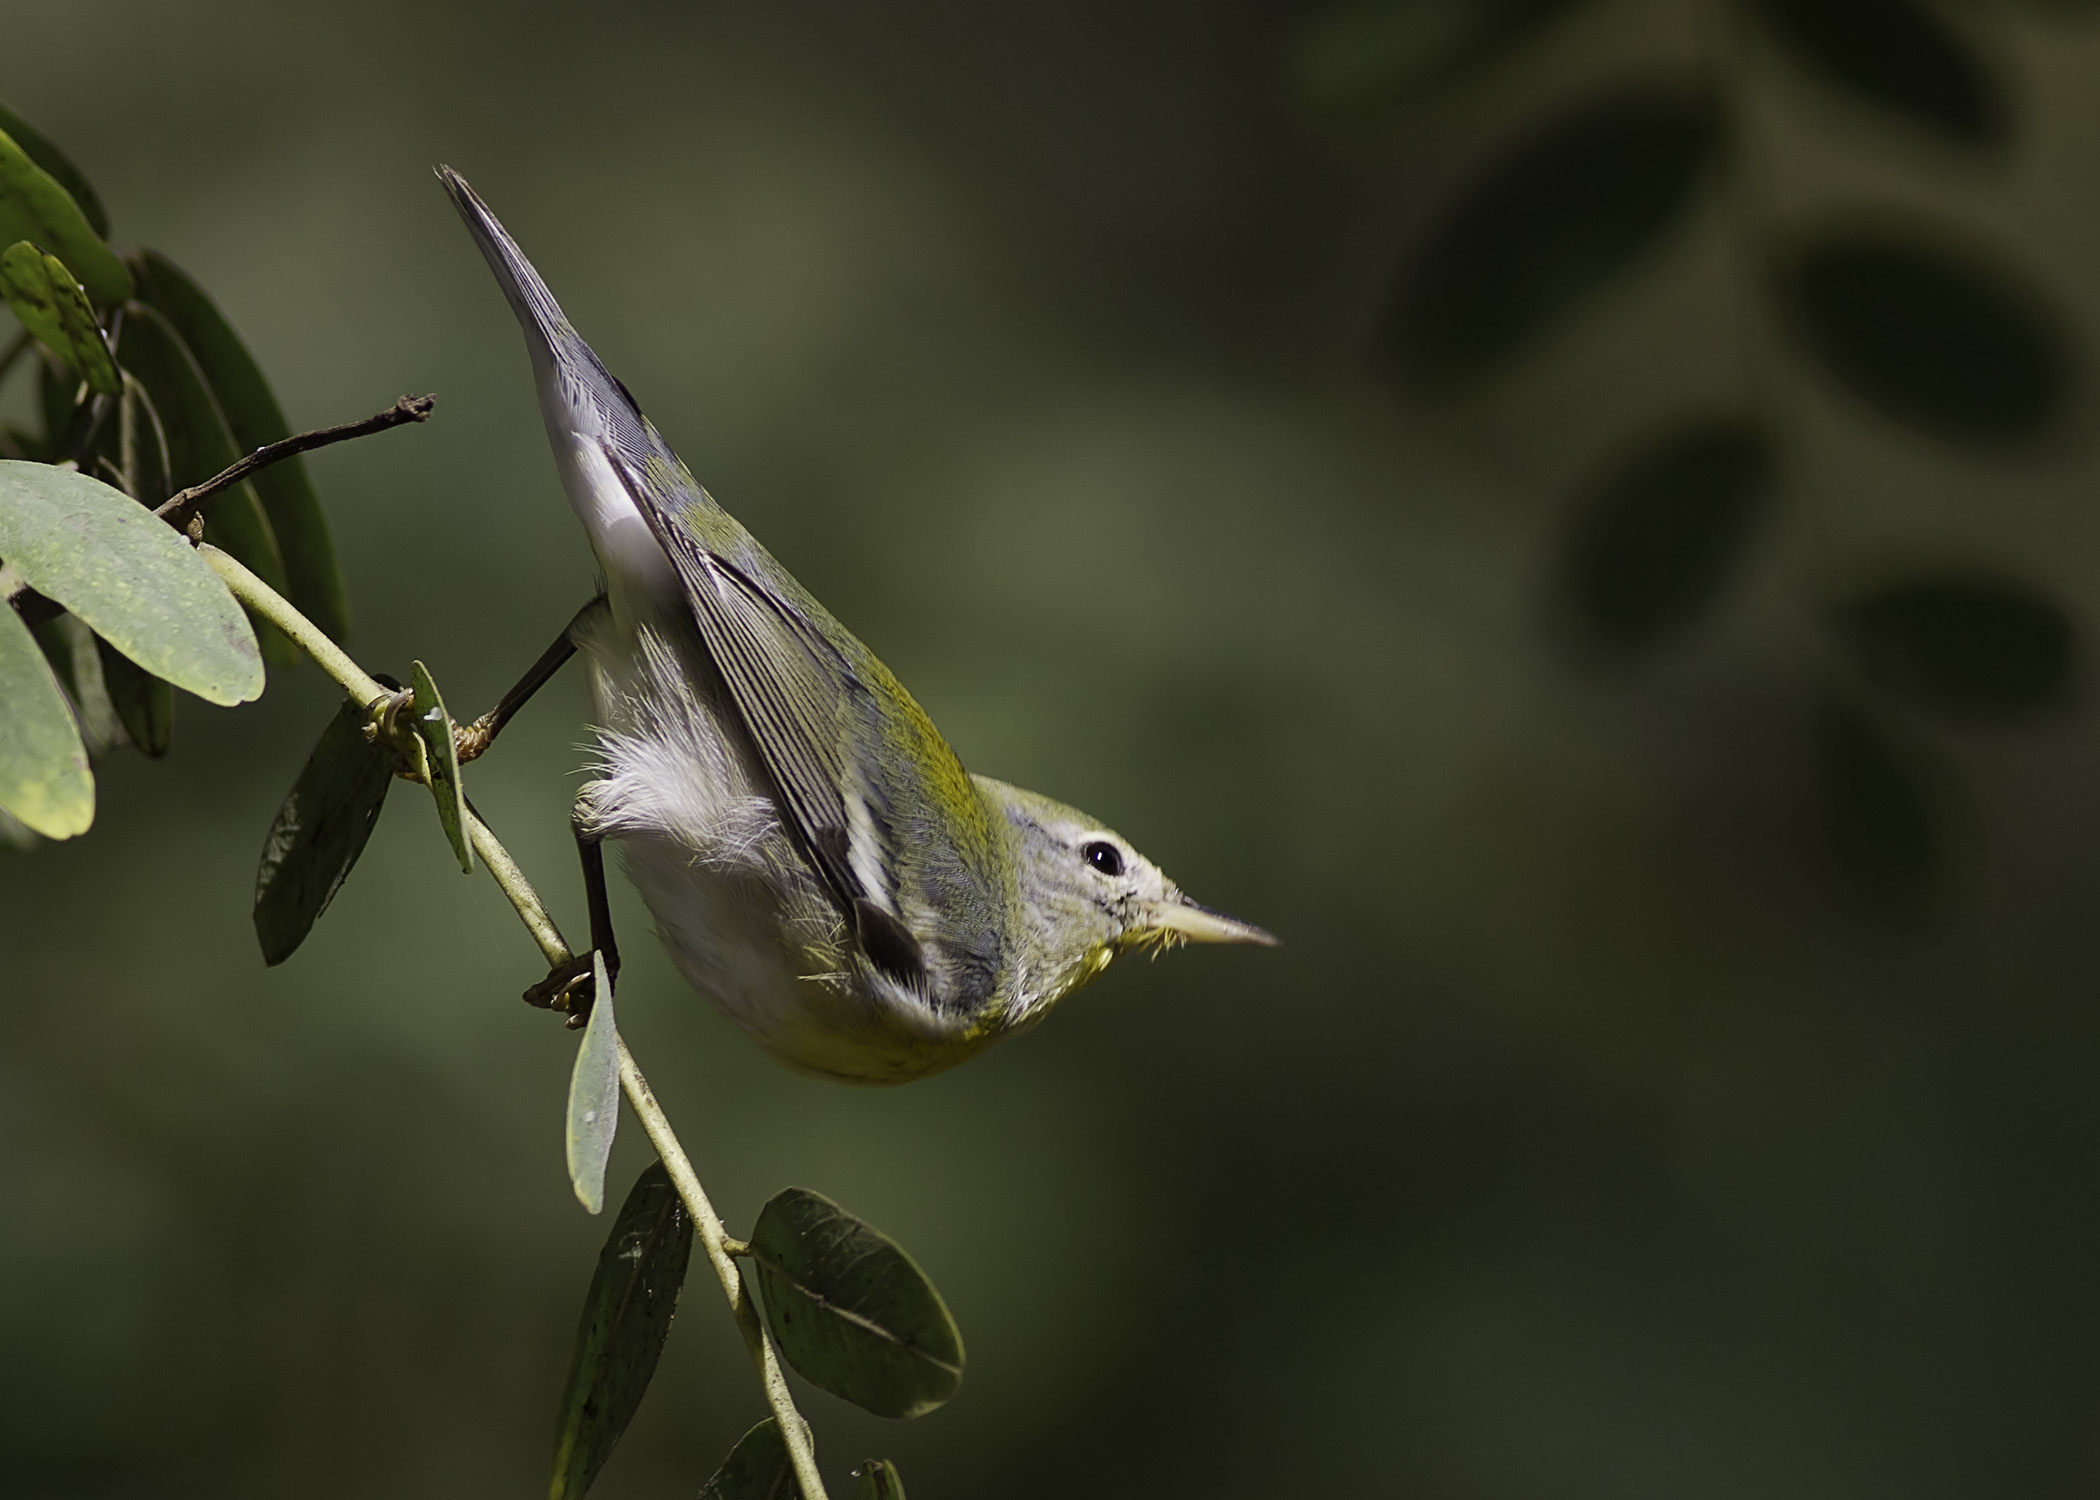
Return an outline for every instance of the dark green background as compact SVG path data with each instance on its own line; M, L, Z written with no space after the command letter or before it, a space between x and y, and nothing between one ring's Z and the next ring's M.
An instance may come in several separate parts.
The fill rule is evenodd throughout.
M2051 452L1990 464L1909 440L1803 373L1787 400L1804 478L1714 623L1640 675L1586 677L1553 644L1539 600L1571 480L1668 394L1725 379L1759 344L1756 298L1729 292L1725 220L1710 214L1514 379L1461 407L1413 408L1366 375L1365 342L1402 244L1484 150L1574 78L1682 60L1686 7L1629 0L1544 43L1498 81L1398 127L1336 126L1292 103L1286 62L1308 12L1277 4L613 6L6 1L0 94L77 158L110 204L117 244L153 243L196 273L246 334L299 428L436 391L436 420L312 459L348 571L361 662L399 675L420 655L463 713L491 701L591 590L589 555L558 491L513 322L428 169L449 161L487 197L696 473L909 683L970 765L1089 807L1202 898L1275 929L1286 946L1128 962L1034 1033L932 1082L870 1093L788 1075L673 976L624 885L623 1026L734 1229L791 1181L829 1194L907 1244L948 1295L971 1355L956 1401L902 1426L805 1393L829 1471L886 1453L920 1500L989 1496L2071 1496L2100 1483L2100 802L2092 716L1933 741L1959 777L1950 893L1925 919L1876 919L1831 869L1808 800L1811 705L1832 665L1801 609L1804 579L1849 558L1983 553L2046 585L2088 636L2100 585L2088 384ZM560 1108L575 1037L515 999L540 966L493 884L457 874L430 811L405 787L308 946L265 972L247 921L255 858L272 812L334 704L310 668L235 713L184 700L170 760L109 759L92 834L0 865L0 1487L13 1495L519 1496L541 1487L573 1322L602 1237L563 1180ZM1992 57L2019 81L2023 131L2007 165L1943 164L1755 52L1774 223L1819 195L1945 206L2011 247L2084 351L2100 323L2100 34L2075 17L2005 8ZM697 1271L656 1384L598 1494L689 1494L762 1407L725 1313ZM471 792L575 935L584 925L565 824L586 710L566 676L468 773ZM647 1158L631 1121L614 1157L615 1199Z

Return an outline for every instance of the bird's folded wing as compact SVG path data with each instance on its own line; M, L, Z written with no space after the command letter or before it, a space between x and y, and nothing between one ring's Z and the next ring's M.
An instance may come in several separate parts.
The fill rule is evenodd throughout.
M616 451L608 455L679 575L703 640L779 793L784 821L835 896L872 957L884 968L911 977L922 965L916 942L901 923L886 816L870 795L851 743L872 717L871 689L834 645L790 604L705 544L657 499Z

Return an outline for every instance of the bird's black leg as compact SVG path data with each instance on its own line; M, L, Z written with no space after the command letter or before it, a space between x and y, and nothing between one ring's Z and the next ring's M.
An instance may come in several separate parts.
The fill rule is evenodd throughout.
M592 601L577 613L557 638L492 709L469 724L454 727L455 749L461 764L475 759L487 751L506 724L530 699L576 652L575 635L579 627L590 614L604 605L602 597Z
M603 955L608 979L616 987L621 963L614 933L607 891L601 837L587 834L580 825L572 820L585 884L592 950Z
M595 999L594 954L603 954L608 979L616 989L620 960L612 922L606 883L601 836L586 831L581 801L571 820L585 886L591 942L590 949L551 969L547 978L524 993L528 1003L567 1013L570 1028L583 1026Z

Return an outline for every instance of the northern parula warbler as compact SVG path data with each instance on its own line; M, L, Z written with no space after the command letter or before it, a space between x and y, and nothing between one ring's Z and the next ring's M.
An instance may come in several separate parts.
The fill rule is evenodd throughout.
M591 878L593 943L615 963L598 843L614 839L679 971L772 1053L799 1069L859 1082L901 1082L942 1070L1036 1021L1125 950L1189 941L1272 945L1270 934L1193 902L1121 836L1075 808L969 772L896 677L709 496L569 322L534 268L468 183L443 166L438 171L522 326L558 471L603 572L604 596L578 616L550 658L584 654L596 718L596 776L580 790L573 821ZM560 969L535 994L566 1009L585 1003L587 964Z

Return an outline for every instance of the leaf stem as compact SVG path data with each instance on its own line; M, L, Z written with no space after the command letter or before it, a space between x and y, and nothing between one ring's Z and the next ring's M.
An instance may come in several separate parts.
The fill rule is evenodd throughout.
M687 1206L761 1381L767 1403L778 1423L804 1500L828 1500L815 1460L809 1427L795 1406L777 1349L746 1288L733 1256L748 1247L728 1237L672 1127L623 1039L618 1043L620 1076L624 1093ZM206 543L197 549L243 606L281 630L354 699L369 709L394 696L391 691L357 666L347 653L291 604L228 554ZM567 961L572 953L528 880L490 829L470 807L467 828L475 850L551 965Z
M623 1091L654 1145L694 1219L695 1225L761 1380L768 1404L779 1426L804 1500L827 1500L815 1461L809 1428L797 1411L777 1352L738 1269L728 1238L671 1126L623 1040L619 1044L619 1065Z
M344 650L273 589L227 553L207 543L199 543L197 550L239 601L253 613L279 628L354 699L369 709L394 694L359 667Z

